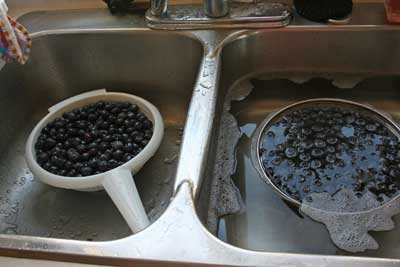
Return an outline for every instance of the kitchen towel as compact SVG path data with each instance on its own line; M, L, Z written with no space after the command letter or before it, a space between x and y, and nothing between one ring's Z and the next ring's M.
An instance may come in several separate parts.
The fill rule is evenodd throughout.
M7 15L8 9L4 1L5 0L0 0L0 58L7 63L12 62L18 62L21 64L25 64L29 57L31 49L32 40L27 30L20 24Z

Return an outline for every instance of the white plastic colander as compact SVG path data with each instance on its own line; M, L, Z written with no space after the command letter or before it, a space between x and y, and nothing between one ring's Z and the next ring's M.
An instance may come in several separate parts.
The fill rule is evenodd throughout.
M26 157L27 163L33 174L45 183L56 187L81 191L96 191L105 189L115 204L134 233L143 229L149 225L149 221L133 179L133 175L139 171L143 166L155 153L161 143L164 131L164 125L161 115L156 107L144 99L130 94L111 92L102 89L89 92L72 97L57 104L49 109L49 114L44 117L36 126L31 133L26 144ZM36 159L36 155L34 147L42 129L51 121L62 116L62 114L72 110L99 101L129 102L138 106L141 111L152 121L154 126L153 135L149 142L141 152L129 161L118 167L100 174L83 177L69 177L61 176L48 172L37 163Z

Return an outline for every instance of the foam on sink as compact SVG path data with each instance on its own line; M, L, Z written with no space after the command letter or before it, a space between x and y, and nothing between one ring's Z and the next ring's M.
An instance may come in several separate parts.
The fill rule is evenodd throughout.
M300 210L314 220L325 224L335 245L344 250L355 253L364 251L368 249L378 249L379 245L373 237L367 233L370 231L386 231L394 229L395 225L391 218L400 212L400 198L397 197L389 201L386 199L384 204L377 201L374 195L368 191L359 199L353 190L346 189L342 189L333 196L327 193L317 193L311 194L312 202L308 202L307 200L303 200Z
M236 186L230 176L235 172L236 168L235 152L236 146L242 134L241 133L235 118L230 112L231 104L232 101L240 101L247 97L250 93L253 87L247 80L233 86L228 92L224 102L223 111L221 116L220 129L218 137L215 163L213 171L213 178L211 184L210 201L208 211L207 224L208 228L212 233L216 234L218 226L218 218L231 214L240 213L245 208L239 190Z
M361 82L366 78L360 75L356 75L334 74L306 74L296 73L288 74L281 75L271 74L266 74L258 76L255 78L262 80L285 79L289 80L297 84L302 84L307 82L314 78L321 78L326 79L331 81L332 85L340 89L351 89L357 86Z

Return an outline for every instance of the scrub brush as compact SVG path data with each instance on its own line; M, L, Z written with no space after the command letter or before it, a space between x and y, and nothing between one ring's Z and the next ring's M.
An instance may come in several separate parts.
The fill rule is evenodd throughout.
M330 20L338 20L346 18L352 11L353 4L351 0L294 0L294 4L298 13L304 17L310 20L318 22L326 22Z

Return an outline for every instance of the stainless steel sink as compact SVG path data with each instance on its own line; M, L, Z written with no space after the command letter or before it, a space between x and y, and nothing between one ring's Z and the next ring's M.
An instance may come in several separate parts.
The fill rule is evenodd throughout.
M270 111L301 99L331 96L366 102L398 117L400 97L397 87L400 83L400 29L385 23L380 5L362 4L355 6L352 22L346 26L318 25L295 17L292 25L283 29L252 31L150 31L143 26L143 16L111 17L104 9L42 12L25 15L21 20L34 33L33 56L26 66L10 65L0 72L1 148L0 169L0 255L126 266L277 266L355 266L400 266L398 231L377 234L383 243L381 250L364 254L348 255L335 249L322 226L297 216L255 173L248 158L248 146L251 130ZM160 109L166 123L166 135L158 153L135 178L148 213L154 223L133 236L105 193L83 193L51 188L42 184L28 172L23 157L24 145L30 130L51 105L72 95L99 88L132 93L148 99ZM233 176L247 207L243 213L224 217L218 233L212 232L207 220L211 197L214 166L225 162L216 160L216 149L220 144L217 135L227 130L219 125L227 92L239 82L250 78L253 84L253 92L243 101L233 103L232 112L244 133L237 148L237 168ZM334 77L343 82L362 81L354 89L338 89L325 79ZM287 78L301 79L305 77L321 77L302 84L291 83Z
M256 129L269 113L298 101L314 98L341 98L368 104L392 115L395 119L399 120L400 110L400 58L393 46L400 44L400 33L397 29L366 31L362 29L311 27L292 27L279 31L260 31L232 41L223 48L221 54L221 75L214 131L211 148L207 155L215 165L228 164L229 160L237 161L232 179L239 190L245 204L244 212L223 217L219 225L217 236L223 240L235 246L250 250L280 253L298 253L314 255L346 255L385 258L399 258L400 252L399 227L392 231L375 233L373 235L380 244L380 250L354 254L347 253L335 247L325 226L299 213L296 208L287 203L275 192L273 188L262 180L253 164L251 147ZM234 154L224 156L221 164L221 157L213 160L217 152L217 148L226 143L225 139L217 140L219 134L230 130L220 126L223 105L229 93L246 83L253 88L249 96L241 101L232 101L231 112L237 121L242 135ZM213 192L208 189L212 186L213 169L208 167L199 196L197 205L200 218L206 218L208 213L216 207L204 205L204 201L210 199ZM400 216L394 218L396 224L400 224ZM229 198L225 194L221 201Z
M136 175L135 180L149 216L152 221L159 217L166 208L172 195L181 137L192 91L203 50L201 44L195 40L176 34L165 34L153 32L98 32L69 34L43 35L34 38L32 58L26 66L10 65L0 72L1 94L0 118L2 122L0 147L2 152L0 158L0 233L84 240L109 240L121 238L131 234L130 230L107 194L103 192L88 193L59 189L45 185L30 173L24 160L24 148L28 135L35 125L47 112L47 108L64 99L83 92L101 88L111 91L125 92L141 96L153 103L159 108L164 120L166 129L162 145L154 158Z

